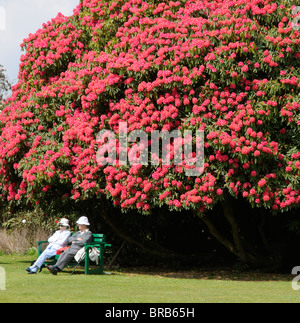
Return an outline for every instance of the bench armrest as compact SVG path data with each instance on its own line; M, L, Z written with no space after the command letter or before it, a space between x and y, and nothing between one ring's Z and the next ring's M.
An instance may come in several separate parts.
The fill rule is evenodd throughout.
M36 242L38 245L38 255L40 256L42 253L42 247L43 243L50 243L47 241L36 241Z
M84 245L85 249L95 247L111 247L111 244L107 244L106 242L90 242L92 243L87 243Z

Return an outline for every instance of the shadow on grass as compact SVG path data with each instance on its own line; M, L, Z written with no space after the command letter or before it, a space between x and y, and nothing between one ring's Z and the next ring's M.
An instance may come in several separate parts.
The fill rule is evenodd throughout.
M125 274L130 274L151 275L169 278L178 279L187 279L210 280L247 281L291 281L295 277L290 274L271 273L267 273L256 271L246 271L242 272L228 268L211 268L207 269L195 268L180 270L176 270L153 268L124 268L120 270L115 270Z
M68 274L74 276L78 276L76 275L80 276L85 275L84 271L79 271L77 272L76 270L76 272L72 274L72 272L63 272L59 274ZM104 276L108 275L113 276L117 276L117 274L115 273L105 273L102 275L100 275L96 273L91 273L87 276Z

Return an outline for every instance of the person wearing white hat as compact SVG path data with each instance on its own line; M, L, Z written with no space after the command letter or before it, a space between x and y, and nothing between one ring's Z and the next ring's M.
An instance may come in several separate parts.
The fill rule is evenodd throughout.
M76 223L79 225L82 225L87 227L85 228L86 230L89 225L90 227L90 224L88 218L85 216L81 216L83 217L80 217Z
M60 230L56 231L48 240L49 244L42 254L39 257L34 264L30 267L26 268L26 271L30 274L36 274L37 272L42 266L46 259L48 259L56 255L57 250L66 246L69 238L71 234L69 230L68 231L69 225L69 220L65 218L62 218L58 224L60 228Z
M79 231L69 238L68 241L71 245L69 249L65 250L60 256L56 264L52 266L46 266L49 271L54 275L63 270L67 265L74 257L77 253L84 245L86 243L92 242L93 238L92 232L89 229L90 224L88 218L85 216L83 216L78 219L77 224L79 228Z

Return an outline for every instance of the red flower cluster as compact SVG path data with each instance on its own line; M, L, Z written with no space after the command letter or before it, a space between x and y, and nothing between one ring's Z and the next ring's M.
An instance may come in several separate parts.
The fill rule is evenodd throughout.
M21 44L25 52L21 59L19 81L0 116L2 127L0 144L1 182L2 197L13 203L26 203L53 198L61 200L95 198L103 193L124 210L131 208L148 213L152 207L166 205L172 210L188 209L202 212L214 206L228 192L234 196L242 195L253 206L285 210L300 203L299 189L300 159L299 132L300 120L299 32L292 27L293 14L288 1L283 0L279 7L274 0L214 0L163 1L121 0L107 1L83 0L70 18L59 14ZM118 134L120 122L127 122L128 132L140 129L150 134L152 130L205 130L205 154L204 173L199 177L186 176L185 171L190 165L175 165L172 153L170 165L164 165L160 156L156 156L159 165L120 165L118 161L119 151L117 146L117 161L115 165L98 166L96 155L100 145L97 141L97 133L105 128Z

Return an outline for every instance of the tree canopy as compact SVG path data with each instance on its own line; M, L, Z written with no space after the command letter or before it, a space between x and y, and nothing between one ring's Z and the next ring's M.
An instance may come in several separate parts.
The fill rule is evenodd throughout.
M21 58L19 82L14 88L9 104L1 114L1 121L4 125L1 136L1 158L4 196L9 200L39 200L55 189L59 198L83 199L88 196L109 195L122 209L131 208L147 211L154 205L167 204L172 209L187 208L202 211L213 206L227 192L233 195L241 194L252 205L284 210L299 203L299 100L299 33L292 25L292 1L247 0L231 1L169 1L161 3L157 1L84 1L75 9L73 17L65 17L60 14L26 39L22 45L25 54ZM185 166L163 165L141 167L137 165L100 167L96 161L97 144L96 135L102 129L116 130L120 122L127 122L129 132L136 129L150 130L205 129L205 172L199 177L185 177L183 171Z
M70 18L60 14L24 40L18 82L7 105L0 115L3 126L0 139L1 189L2 198L15 205L39 204L50 199L62 204L72 200L98 199L105 196L124 211L131 209L147 214L156 207L167 206L171 211L189 210L201 216L230 196L243 198L250 206L279 211L285 211L298 206L300 201L299 189L300 155L299 133L300 117L300 66L299 31L294 25L294 0L254 0L209 0L167 1L118 0L112 1L83 0ZM105 143L96 139L100 130L109 130L118 135L120 123L125 123L128 131L141 130L149 134L153 131L204 131L204 171L198 176L186 176L187 164L175 164L175 140L170 142L170 164L166 165L159 155L157 164L119 164L120 151L117 138L117 155L115 164L102 165L97 162L97 153ZM139 144L131 141L128 145L128 152Z

